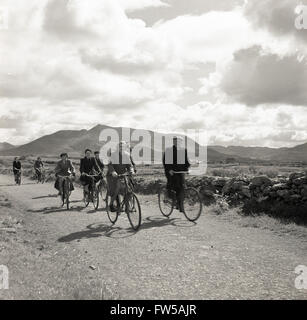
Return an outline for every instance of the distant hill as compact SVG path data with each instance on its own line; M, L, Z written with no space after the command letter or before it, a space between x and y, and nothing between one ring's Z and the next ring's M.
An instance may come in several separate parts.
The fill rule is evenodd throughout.
M70 156L74 156L78 157L81 156L86 148L90 148L93 150L99 150L103 144L99 140L99 135L103 129L115 129L119 136L119 140L125 139L121 134L123 127L111 127L102 125L98 125L89 130L62 130L49 135L44 136L31 142L12 149L0 151L0 155L39 155L44 156L53 155L58 155L62 152L68 152ZM158 159L162 159L162 153L163 145L165 142L165 138L172 135L166 134L166 135L152 131L142 130L137 130L138 134L143 132L149 134L153 142L153 136L163 140L162 146L155 146L155 150ZM226 160L228 156L213 149L208 149L207 156L209 161L219 161ZM187 138L188 145L193 144L194 146L194 140ZM135 129L124 128L134 133ZM153 158L154 149L151 150L151 158ZM237 157L235 158L239 159L242 157ZM198 149L200 147L196 144Z
M0 142L0 151L10 150L11 149L15 148L15 146L6 142L2 142L1 144Z
M210 146L209 148L229 156L236 156L262 160L284 162L307 162L307 143L300 145L290 148L279 148L257 147L253 147L231 146L226 147L220 146Z

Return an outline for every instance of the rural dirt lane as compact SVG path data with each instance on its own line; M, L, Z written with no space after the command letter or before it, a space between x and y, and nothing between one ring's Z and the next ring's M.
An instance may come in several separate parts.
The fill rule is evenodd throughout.
M111 226L103 207L96 212L90 207L85 209L81 200L83 195L78 187L72 194L72 208L69 212L61 209L52 184L38 185L28 180L24 180L24 185L17 187L12 184L12 177L1 175L0 180L0 193L6 196L23 216L25 232L32 237L30 241L44 244L41 249L44 255L51 257L46 266L40 265L39 274L33 275L34 266L29 265L21 270L23 281L14 281L14 273L18 274L14 255L6 262L14 271L10 276L12 294L9 298L26 298L28 288L20 288L23 284L35 281L45 283L49 277L55 277L49 272L53 263L56 267L56 272L65 274L68 282L74 283L72 278L81 279L90 274L92 279L111 292L113 298L130 299L307 299L307 290L297 290L294 285L296 275L294 271L297 265L307 265L307 246L306 237L300 238L288 234L280 235L271 231L249 227L241 227L233 223L219 219L212 215L206 214L206 208L197 224L189 223L176 211L168 220L160 214L155 196L140 196L143 215L142 228L136 233L132 232L127 218L122 214L115 226ZM45 294L43 289L28 294L33 298L57 298L55 287L51 293ZM67 261L67 265L59 269L57 261ZM42 255L37 255L35 264L39 265ZM57 286L49 278L48 287ZM72 268L69 276L62 270Z

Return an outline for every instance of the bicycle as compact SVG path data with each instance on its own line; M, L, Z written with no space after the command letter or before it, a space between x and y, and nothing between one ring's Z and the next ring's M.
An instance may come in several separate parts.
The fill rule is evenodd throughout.
M71 209L70 208L70 203L69 199L71 194L71 175L65 176L58 175L58 177L63 178L63 183L61 199L62 203L62 207L66 204L67 210Z
M194 222L199 219L202 212L202 203L200 195L197 189L190 187L185 186L183 193L182 205L183 213L187 220ZM162 214L166 217L170 217L173 211L176 204L176 192L173 190L169 190L165 187L162 187L159 192L158 196L159 208ZM187 174L187 171L178 171L173 174Z
M90 186L89 184L89 190L87 193L84 189L83 191L84 197L83 199L85 204L85 207L88 207L89 203L92 202L95 210L97 210L99 206L99 194L102 194L102 190L100 190L101 180L98 187L95 181L95 177L100 176L98 175L90 175L86 174L86 176L91 177L92 177L92 182Z
M37 183L42 183L42 185L45 181L45 172L44 170L40 170L40 171L39 173L36 169L35 175L36 173Z
M107 189L106 202L106 208L108 217L112 224L115 224L117 220L120 213L124 211L127 215L131 226L135 231L138 230L141 224L141 207L138 199L128 178L130 175L126 173L124 174L118 175L118 178L124 178L124 184L125 188L123 196L123 199L120 203L119 195L117 199L118 203L117 209L115 212L111 212L109 205L110 201L111 201L111 197Z
M19 185L20 187L21 183L21 169L14 169L18 172L15 174L15 179L16 185Z

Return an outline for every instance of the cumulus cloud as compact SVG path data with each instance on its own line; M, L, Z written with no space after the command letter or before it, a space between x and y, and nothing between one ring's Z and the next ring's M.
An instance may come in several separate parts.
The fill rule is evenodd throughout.
M245 13L249 20L253 23L256 28L264 28L273 33L277 35L286 37L291 36L296 38L301 41L306 42L307 40L307 33L303 30L299 30L295 28L295 21L298 17L298 14L296 10L297 7L302 4L302 1L296 0L281 0L277 1L273 0L259 0L257 1L247 1L245 8Z
M193 1L188 5L186 1L160 0L28 0L0 0L3 5L9 8L9 29L0 31L0 104L0 141L9 139L13 143L22 143L57 130L89 128L97 123L119 126L168 129L197 128L208 130L212 142L230 143L247 141L263 145L262 139L267 139L271 144L293 143L304 137L305 113L301 107L296 108L298 116L291 115L291 107L273 108L269 105L276 103L302 105L307 101L300 81L306 82L305 61L295 56L288 37L274 37L273 32L259 31L247 8L236 7L242 1ZM148 28L141 19L129 19L132 12L144 12L144 8L155 10L172 10L178 13L166 21L162 21ZM195 12L196 4L203 6L199 12ZM280 134L284 127L288 135ZM255 106L252 113L247 105Z
M307 79L306 59L300 60L297 55L292 55L281 57L277 55L263 51L261 47L256 46L250 48L237 51L234 55L233 61L228 64L223 71L218 84L219 89L235 101L251 106L262 104L275 104L279 103L293 105L307 105L307 94L305 86ZM202 90L208 89L208 86L215 87L209 79Z

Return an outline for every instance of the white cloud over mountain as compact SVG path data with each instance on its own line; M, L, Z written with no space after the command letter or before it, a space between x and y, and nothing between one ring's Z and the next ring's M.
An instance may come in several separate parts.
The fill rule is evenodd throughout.
M250 1L243 5L240 1L224 2L210 3L197 14L193 0L184 15L181 2L156 0L88 0L0 0L0 7L9 8L9 29L0 31L0 141L8 140L12 143L22 143L45 134L61 129L88 128L97 123L102 123L117 126L121 125L153 129L157 127L172 129L194 127L208 130L212 143L232 143L266 145L292 145L307 138L300 122L307 117L306 75L305 50L301 40L305 38L291 30L284 14L285 21L279 21L270 1L259 1L255 5ZM127 13L173 9L179 15L149 27L140 17L133 19ZM280 5L274 5L285 14L293 1L281 1ZM209 65L217 66L213 72L204 66ZM279 22L285 27L284 32L277 27ZM263 15L266 5L269 11ZM270 113L270 122L266 117Z

